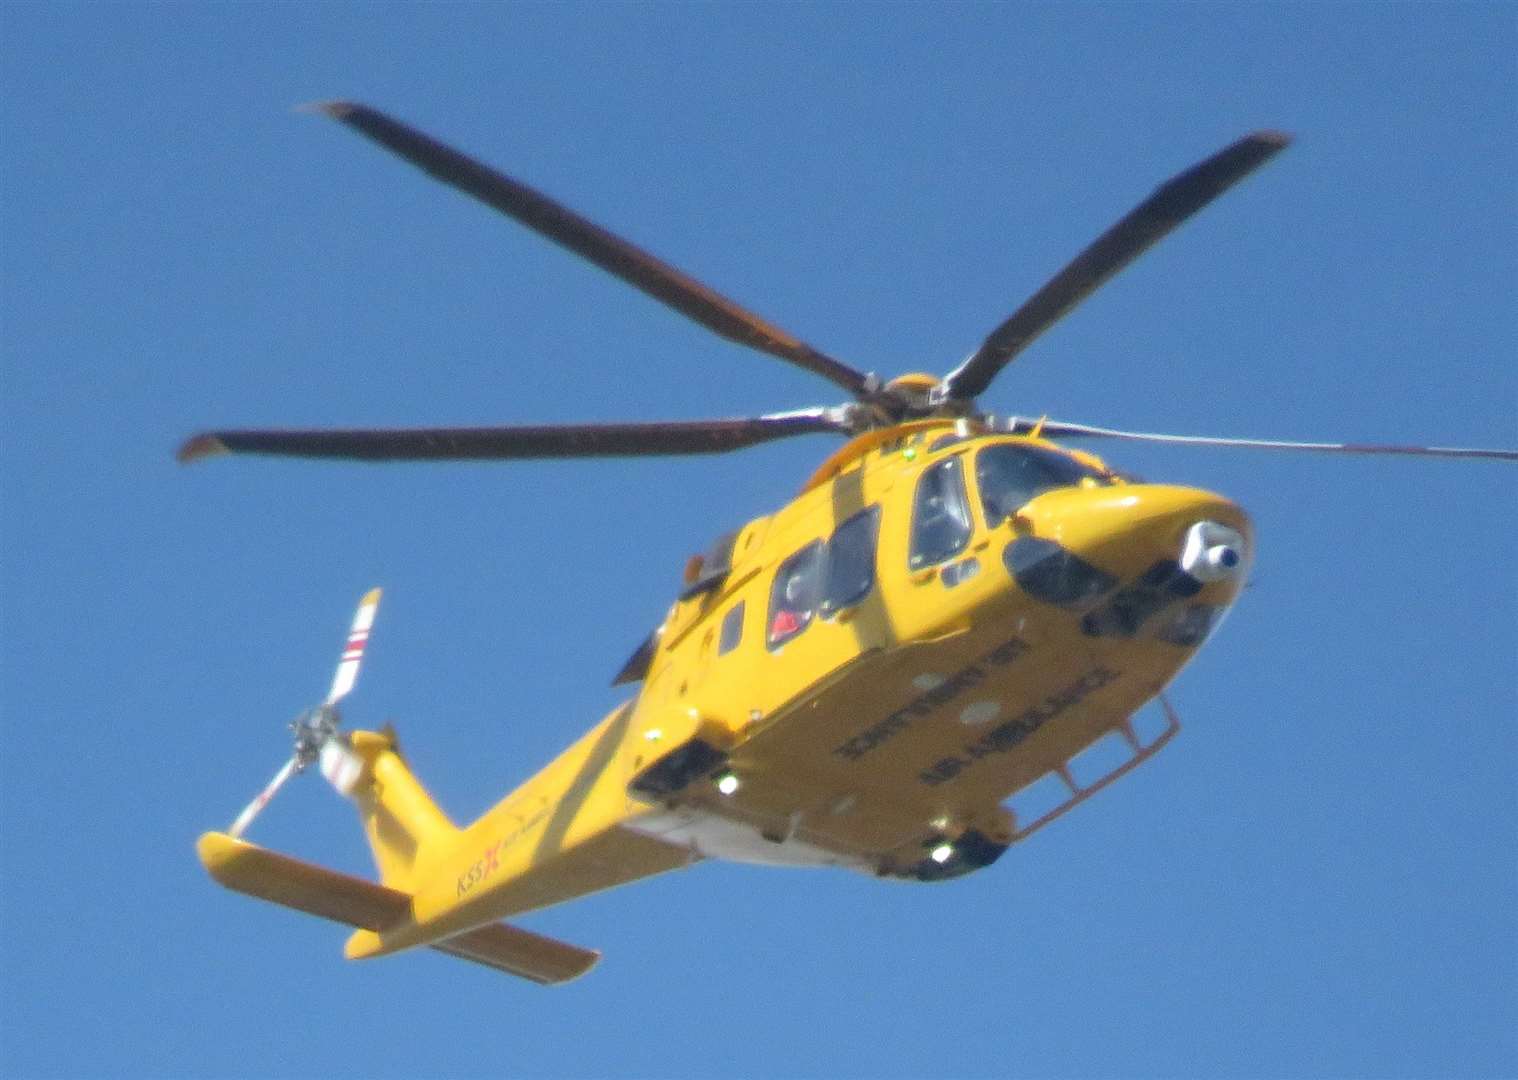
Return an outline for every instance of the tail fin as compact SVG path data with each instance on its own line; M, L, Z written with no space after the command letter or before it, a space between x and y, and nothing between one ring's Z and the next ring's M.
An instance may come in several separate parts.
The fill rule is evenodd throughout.
M384 886L413 892L415 881L437 857L451 849L460 832L427 793L399 753L393 731L387 726L383 732L354 731L347 737L352 750L361 763L361 771L351 785L342 785L356 804Z

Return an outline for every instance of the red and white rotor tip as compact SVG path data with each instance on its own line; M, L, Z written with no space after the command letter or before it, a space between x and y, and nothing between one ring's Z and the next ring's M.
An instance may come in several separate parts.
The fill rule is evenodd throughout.
M327 705L335 704L353 689L368 641L382 592L381 588L373 588L361 599L350 629L345 647L335 673L333 683L325 701Z

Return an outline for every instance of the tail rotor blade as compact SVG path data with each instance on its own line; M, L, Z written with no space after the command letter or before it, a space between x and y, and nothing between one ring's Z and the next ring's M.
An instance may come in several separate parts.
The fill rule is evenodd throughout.
M239 814L227 831L230 836L240 838L257 816L292 776L319 761L323 773L341 793L350 794L362 775L364 760L351 749L340 732L338 711L334 706L353 689L381 595L381 589L375 587L363 596L356 611L328 696L322 705L301 714L290 726L295 742L295 752L260 793Z
M326 706L334 704L347 695L353 689L376 613L382 590L375 587L363 597L358 607L330 690L325 701Z
M245 807L228 830L228 834L235 838L240 837L258 814L269 802L290 777L297 771L299 763L299 755L288 760L260 794Z

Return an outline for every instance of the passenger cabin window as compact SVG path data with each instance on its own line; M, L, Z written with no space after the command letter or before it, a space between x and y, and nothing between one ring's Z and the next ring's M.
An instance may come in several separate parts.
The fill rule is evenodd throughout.
M726 654L736 648L741 641L743 625L744 603L740 601L724 616L721 626L718 644L718 655Z
M961 551L968 542L972 529L968 503L965 492L961 454L941 461L922 473L915 493L909 565L914 569L942 562Z
M1013 514L1039 494L1061 487L1078 486L1085 480L1106 481L1102 473L1061 452L1038 446L1003 443L981 449L976 460L976 472L986 523L991 527Z
M780 565L772 588L769 623L766 638L768 647L773 650L803 631L817 615L830 616L861 601L874 585L880 506L872 506L855 514L840 525L828 541L816 540L801 549Z
M876 544L880 511L877 505L853 515L836 530L828 545L826 577L821 609L826 616L856 604L867 595L874 582Z
M774 650L804 630L810 623L816 612L821 589L824 547L820 539L807 545L784 562L777 573L772 590L767 645Z

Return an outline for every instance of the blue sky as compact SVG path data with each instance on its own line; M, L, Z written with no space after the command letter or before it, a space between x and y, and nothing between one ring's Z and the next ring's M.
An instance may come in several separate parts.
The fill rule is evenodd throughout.
M711 864L532 916L524 924L606 953L583 981L548 991L429 953L348 965L339 928L220 891L194 861L194 836L227 823L287 755L283 723L324 693L354 601L372 584L388 590L350 720L397 724L414 766L454 817L476 816L619 700L606 682L667 605L687 554L788 497L833 444L822 437L693 461L377 467L246 460L175 466L176 442L204 426L485 423L733 415L835 402L829 384L718 339L294 104L342 95L372 102L526 179L858 368L946 372L1053 271L1163 179L1254 127L1289 130L1296 145L1129 269L1023 355L982 400L992 410L1187 433L1490 445L1518 444L1518 16L1510 5L86 5L9 3L0 10L0 585L0 1072L17 1076L1497 1076L1518 1073L1518 577L1511 565L1518 510L1512 466L1113 446L1118 466L1227 493L1252 512L1261 543L1253 584L1224 629L1172 688L1187 727L1162 755L980 874L942 887ZM370 868L349 808L311 779L296 782L254 826L258 842L360 873Z

